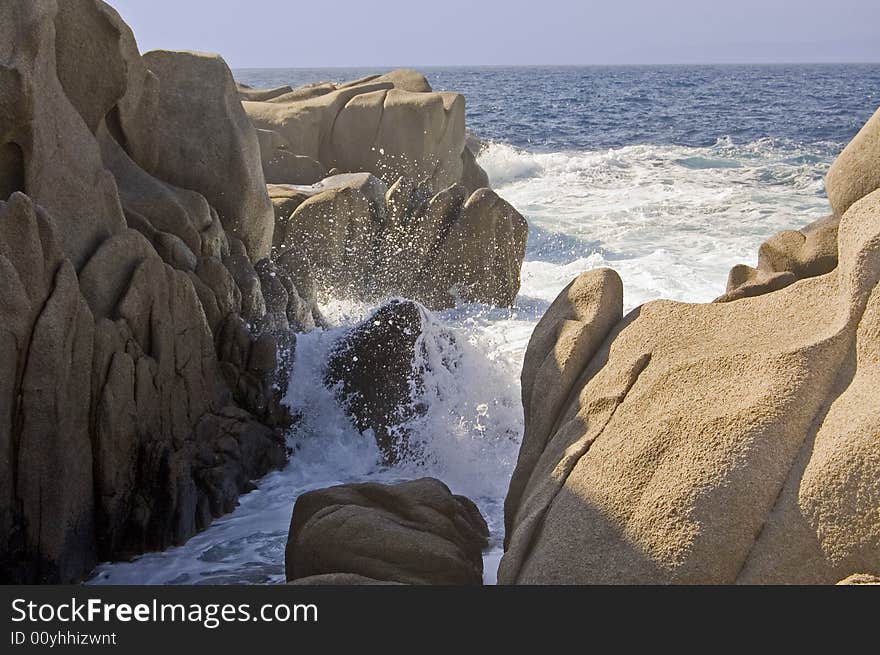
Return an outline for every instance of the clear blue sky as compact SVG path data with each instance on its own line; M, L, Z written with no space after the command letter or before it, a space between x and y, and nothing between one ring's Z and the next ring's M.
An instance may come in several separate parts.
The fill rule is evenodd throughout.
M220 52L232 67L286 67L555 64L822 62L880 62L880 0L509 0L434 0L425 3L414 0L114 0L108 0L133 28L142 51L159 48Z

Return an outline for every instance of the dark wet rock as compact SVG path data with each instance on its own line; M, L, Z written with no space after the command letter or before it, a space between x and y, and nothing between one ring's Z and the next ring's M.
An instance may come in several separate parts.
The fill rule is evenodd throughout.
M401 424L421 410L414 404L413 391L420 385L420 373L414 366L417 341L422 331L423 309L413 301L390 301L341 339L328 360L324 381L330 387L334 387L359 431L371 430L386 460L395 461L408 450L407 440Z

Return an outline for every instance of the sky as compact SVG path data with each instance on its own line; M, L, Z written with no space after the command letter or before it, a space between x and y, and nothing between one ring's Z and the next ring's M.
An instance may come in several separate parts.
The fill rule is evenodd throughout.
M425 3L412 0L166 0L109 0L135 32L142 52L160 48L219 52L233 68L282 67L541 65L727 63L880 62L880 38L876 35L880 17L880 0L562 0L434 0Z

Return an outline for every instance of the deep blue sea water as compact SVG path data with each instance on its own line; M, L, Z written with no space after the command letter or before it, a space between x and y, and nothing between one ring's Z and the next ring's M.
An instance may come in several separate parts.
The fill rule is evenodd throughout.
M531 227L519 298L513 310L470 305L435 314L422 337L429 375L420 402L429 409L407 429L422 445L426 458L383 468L373 439L356 432L330 391L323 387L323 367L335 340L373 307L343 299L326 299L322 308L336 327L299 336L288 404L304 418L291 438L295 451L288 467L261 480L258 490L242 498L240 507L183 546L126 563L101 566L96 583L228 583L284 581L283 554L294 499L305 490L358 480L391 481L431 474L478 502L492 529L492 545L485 557L485 580L492 583L501 551L503 501L522 435L519 377L522 358L534 325L562 288L580 272L603 265L616 269L623 278L626 310L657 298L704 303L723 293L727 273L734 263L754 263L760 243L779 230L797 228L830 212L822 179L833 159L880 104L880 65L720 66L423 69L435 89L459 91L466 96L468 125L487 144L479 157L495 189L526 217ZM239 81L258 87L356 79L377 71L365 69L287 70L235 71ZM443 362L456 361L452 371Z
M701 147L710 146L725 135L737 142L749 142L768 137L803 144L827 143L841 145L850 139L880 104L880 64L828 65L635 66L420 68L435 89L461 92L467 99L467 123L480 137L542 152L564 149L592 150L647 143ZM381 71L366 68L284 69L236 70L238 80L261 88L285 84L296 86L320 80L343 82Z

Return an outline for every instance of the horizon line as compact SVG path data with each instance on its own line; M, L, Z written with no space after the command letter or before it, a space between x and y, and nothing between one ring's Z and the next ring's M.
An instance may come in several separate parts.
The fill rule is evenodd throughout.
M688 66L853 66L880 65L880 60L872 61L799 61L757 62L669 62L647 63L574 63L560 64L548 63L526 64L383 64L311 65L281 66L229 65L234 70L334 70L374 68L393 69L468 68L593 68L611 67Z

